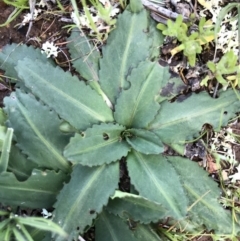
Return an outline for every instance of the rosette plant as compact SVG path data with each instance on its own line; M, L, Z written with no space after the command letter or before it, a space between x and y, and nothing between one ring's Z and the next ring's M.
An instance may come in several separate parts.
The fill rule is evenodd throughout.
M116 28L110 35L101 53L91 42L76 29L72 31L68 45L75 70L79 72L80 78L72 75L54 64L51 60L47 61L40 51L24 45L18 46L14 44L6 46L0 54L1 66L7 76L11 76L17 79L17 88L4 102L8 128L14 129L14 139L7 167L0 176L0 199L3 204L32 208L54 208L53 219L68 234L68 238L52 234L53 240L75 240L91 226L95 224L95 240L162 240L160 231L154 223L163 222L188 232L212 230L217 233L236 235L239 229L233 226L231 213L223 208L218 202L220 191L216 184L199 165L182 156L185 142L189 141L199 134L203 125L208 122L215 129L227 124L228 120L234 116L240 106L239 100L231 89L223 92L218 99L213 99L206 93L193 94L188 98L181 102L177 97L184 86L179 78L172 78L167 67L160 66L157 59L163 38L149 14L141 5L132 3L118 18ZM119 189L119 164L121 160L126 162L131 184L131 191L127 192ZM180 156L169 156L164 154L165 146L171 146ZM44 240L50 240L50 236L46 236Z

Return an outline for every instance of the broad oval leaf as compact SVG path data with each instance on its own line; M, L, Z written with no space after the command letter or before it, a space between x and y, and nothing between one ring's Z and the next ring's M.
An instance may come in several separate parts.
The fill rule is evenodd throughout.
M17 180L13 173L4 172L0 176L0 200L3 205L10 205L31 208L51 208L56 200L56 196L61 189L64 182L68 181L68 177L64 173L60 171L57 173L54 171L45 170L47 171L42 171L34 169L31 176L25 181L21 182Z
M174 145L179 144L184 144L186 140L191 140L194 136L198 136L201 129L204 124L208 124L212 125L214 129L220 128L222 126L226 125L229 119L235 116L235 113L239 110L240 106L240 102L237 97L233 90L228 90L221 93L219 98L215 99L211 98L208 93L202 92L201 94L197 94L193 93L192 95L182 102L178 102L170 103L167 101L163 102L161 106L161 110L154 120L150 125L149 129L158 135L164 143L174 147Z
M95 219L98 213L102 211L103 206L107 204L109 198L118 186L119 167L118 163L113 163L109 165L103 165L99 167L94 167L90 168L85 166L77 165L73 166L73 171L70 182L64 186L58 197L58 201L54 206L55 208L53 221L57 223L60 226L70 235L69 240L71 240L78 237L79 233L83 233L85 228L92 223L93 219ZM60 237L55 237L57 241L66 241Z
M123 14L119 15L115 30L110 34L106 45L103 49L103 57L100 61L100 69L99 76L101 87L113 104L115 104L115 100L119 94L119 91L124 88L129 87L129 84L126 80L132 69L136 67L140 62L145 60L149 57L149 53L154 47L154 51L150 55L155 56L158 51L157 46L161 45L162 36L160 32L152 31L152 23L147 12L144 8L141 12L134 14L127 10L125 10ZM114 52L114 58L112 57Z
M126 130L129 131L131 136L130 137L126 137L127 142L129 143L132 148L144 154L159 154L164 152L164 146L163 144L157 135L150 131L142 129L130 129Z
M178 219L184 218L187 212L188 200L181 185L180 180L178 175L174 169L171 164L169 164L164 156L160 155L145 155L135 151L132 151L127 157L127 165L131 182L139 193L139 195L144 197L151 201L156 202L160 204L169 211L169 216Z
M82 81L79 81L76 76L72 76L69 72L64 72L61 68L57 67L56 68L48 64L45 64L39 61L34 61L26 58L22 61L19 61L16 70L28 88L45 103L55 110L59 115L77 129L85 129L92 125L101 122L109 122L113 121L112 111L105 103L101 96L100 96Z
M112 162L116 161L127 155L127 154L130 149L130 147L127 142L121 139L121 134L126 128L117 124L104 124L104 123L100 125L94 125L93 127L86 130L83 135L77 134L71 139L64 152L64 156L74 164L81 163L79 164L90 166L101 165L105 163L108 164Z
M76 28L74 29L73 29L69 38L68 39L69 43L67 45L69 49L69 51L73 60L72 62L74 67L81 75L84 79L89 80L87 81L93 80L97 81L98 79L98 72L99 68L98 64L100 57L100 53L98 50L98 48L91 43L91 40L86 37L83 32L81 34L80 31Z
M114 195L111 197L107 207L107 209L109 212L119 216L123 219L127 219L129 218L135 221L139 221L141 223L148 224L152 222L156 222L167 217L169 213L163 206L158 203L150 201L149 200L138 195L123 192L119 191L116 191Z
M118 123L123 125L127 127L142 128L147 127L149 123L153 120L157 113L160 107L159 103L156 102L156 97L160 90L162 77L168 75L168 68L161 67L158 63L142 62L137 68L133 70L128 80L131 84L130 88L121 92L117 102L114 115L115 119Z
M14 133L17 139L17 145L30 159L40 167L48 168L58 170L62 170L67 173L70 169L69 163L62 154L63 148L67 145L70 136L64 134L60 132L59 127L61 121L54 111L50 111L48 107L36 100L32 95L24 93L17 89L16 92L11 94L11 96L4 99L5 109L8 115L9 120L8 125L14 129Z

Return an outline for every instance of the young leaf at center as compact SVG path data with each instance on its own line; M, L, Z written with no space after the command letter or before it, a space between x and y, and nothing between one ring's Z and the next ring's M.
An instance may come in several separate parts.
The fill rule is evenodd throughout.
M127 141L135 150L140 152L144 154L159 154L164 152L164 146L160 139L157 135L150 131L142 129L130 129L126 131L128 131L130 132L130 136L126 136L126 139Z

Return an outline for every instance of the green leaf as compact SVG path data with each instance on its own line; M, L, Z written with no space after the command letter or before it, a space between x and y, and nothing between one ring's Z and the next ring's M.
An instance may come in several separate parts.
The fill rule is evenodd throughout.
M69 164L62 154L63 147L69 142L69 137L60 132L59 127L61 121L55 112L48 110L50 109L36 100L32 95L24 93L17 89L11 96L4 99L5 109L8 115L9 121L9 125L13 128L18 142L17 146L35 163L39 166L57 170L60 169L66 172L68 172L70 168Z
M164 38L161 32L160 31L156 31L156 21L154 20L150 17L149 20L149 28L148 39L149 37L152 41L152 44L149 50L148 59L152 61L159 61L159 46L163 44L164 40ZM144 46L147 47L149 46Z
M132 86L127 90L123 90L117 100L116 109L114 115L115 119L118 123L123 125L127 127L144 128L152 121L159 110L160 106L155 100L156 97L159 92L161 85L161 81L160 81L165 74L168 73L168 68L161 67L158 63L145 62L141 64L134 70L128 79Z
M129 88L129 82L127 82L127 78L133 68L134 68L142 61L146 60L149 56L149 50L156 44L155 39L157 38L152 38L153 31L149 31L150 22L147 11L144 8L141 12L134 14L126 10L119 17L116 25L116 29L110 34L108 39L107 44L103 49L103 57L100 61L100 70L99 74L101 87L108 97L113 105L115 102L115 100L118 96L121 89ZM155 56L156 50L151 54ZM114 58L112 57L114 52Z
M3 125L4 127L6 120L7 122L7 116L2 108L0 108L0 125Z
M73 29L71 35L68 39L69 43L67 45L69 49L69 51L73 60L72 62L74 67L81 75L84 79L89 80L98 80L98 74L99 68L98 64L100 57L100 52L99 52L97 47L93 45L90 41L86 36L79 32L77 28Z
M31 46L24 45L18 44L12 44L10 45L6 45L2 50L0 53L0 69L4 70L5 72L5 76L7 76L13 78L18 79L18 74L15 68L17 64L18 60L21 60L27 56L33 61L38 59L40 61L44 63L47 62L51 64L51 65L55 65L53 61L54 60L48 59L42 54L40 49L35 49Z
M56 199L56 196L61 188L62 188L63 182L67 180L67 176L61 172L56 173L55 171L42 171L34 169L30 178L23 182L19 182L16 178L13 173L4 172L0 176L0 200L3 205L10 205L31 208L51 208Z
M3 145L6 137L7 127L4 125L0 125L0 151L2 151Z
M169 216L177 219L181 219L186 215L188 203L188 200L184 194L183 188L182 188L179 177L176 172L171 165L166 160L163 155L144 155L139 153L133 150L127 157L127 165L131 182L139 193L139 195L144 197L151 201L157 202L162 205L162 207L168 210L170 215Z
M29 226L34 227L41 230L49 231L55 233L56 233L66 239L67 237L67 233L62 230L57 224L50 220L44 218L34 217L15 217L17 218L13 218L18 222L21 223L21 224Z
M130 147L126 141L121 141L121 134L125 129L125 127L115 124L102 124L100 125L95 125L91 128L87 129L82 135L78 134L75 135L65 149L64 156L74 164L80 163L80 164L89 166L100 165L104 164L104 163L108 164L111 162L116 161L127 155L127 154L130 149Z
M162 103L161 110L154 120L150 125L149 129L155 133L161 138L162 142L168 145L173 146L177 144L184 144L186 140L191 140L198 135L201 130L202 126L206 123L212 125L215 130L227 124L230 118L234 117L236 112L239 111L240 103L235 94L233 90L228 90L220 94L219 98L215 99L211 98L208 93L202 92L201 94L197 94L193 93L191 97L186 99L182 102L178 102L170 103L166 101Z
M95 219L98 213L102 211L103 206L107 204L109 197L113 194L115 190L118 186L119 167L118 163L113 163L109 165L103 165L99 167L94 167L90 168L85 166L77 165L73 167L73 171L71 179L69 183L64 186L57 199L58 199L57 203L55 204L54 221L59 225L70 235L69 240L77 237L78 233L83 233L86 227L92 223L93 219ZM60 237L56 237L56 241L65 240Z
M20 149L15 146L17 145L12 145L10 154L8 166L7 170L13 172L18 180L20 181L24 181L28 179L31 175L33 169L37 167L37 164L31 161L22 153L21 153Z
M11 147L13 134L13 129L11 128L7 128L4 140L2 147L0 161L0 173L5 172L7 169Z
M18 229L22 231L21 232L24 236L25 240L24 238L24 241L28 240L26 241L35 241L33 239L27 230L24 225L20 224L16 224Z
M224 209L217 199L220 197L221 191L218 187L218 184L212 180L204 170L196 163L192 162L185 158L169 156L165 158L172 165L175 170L181 181L181 184L184 189L185 194L180 197L187 196L189 200L188 214L188 218L194 222L199 226L203 225L209 230L214 230L215 233L223 234L227 234L232 233L232 219L230 211ZM240 227L236 227L235 231L238 232L240 231Z
M159 221L160 219L164 219L169 214L166 209L165 209L158 203L150 201L147 199L137 195L123 192L119 191L116 191L114 195L111 198L108 204L107 209L109 212L119 216L124 219L130 218L131 219L146 224Z
M12 230L13 233L16 239L16 240L21 241L26 241L26 237L17 229L19 228L13 227ZM27 241L29 241L28 238Z
M134 230L134 235L137 239L139 241L162 241L162 240L153 229L150 225L137 224L137 226Z
M131 12L136 13L140 12L143 8L143 5L141 1L137 0L130 0L130 5L129 3L130 10Z
M97 220L96 219L95 231L96 241L126 241L142 241L135 238L132 230L130 230L127 224L127 222L116 216L107 212L108 211L103 211L99 216Z
M140 152L144 154L159 154L164 152L164 146L161 141L156 134L153 133L153 132L142 129L130 129L126 131L129 131L131 135L131 136L128 137L127 135L126 139L127 141L135 150Z
M43 240L47 234L50 234L50 236L48 240L51 240L51 234L50 232L46 232L46 231L35 228L29 227L31 226L26 226L25 228L27 231L31 236L34 241L43 241Z
M33 61L29 59L25 59L19 62L16 68L20 76L24 81L25 85L38 97L52 108L64 119L77 129L85 129L95 123L113 121L112 112L110 108L105 103L101 96L100 96L93 90L83 82L78 80L77 77L73 76L69 73L64 71L58 67L55 68L49 64L45 64L39 61Z

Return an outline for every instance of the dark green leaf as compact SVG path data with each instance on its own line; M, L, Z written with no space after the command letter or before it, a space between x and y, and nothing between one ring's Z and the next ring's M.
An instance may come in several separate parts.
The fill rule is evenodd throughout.
M95 125L91 128L87 129L83 135L77 134L73 137L68 145L65 149L64 156L73 163L75 164L79 163L83 165L93 166L96 165L108 164L111 162L116 161L127 155L127 154L130 149L130 147L127 142L121 139L121 133L124 131L125 127L116 124L102 124L100 125Z
M160 106L156 101L156 97L159 92L161 85L161 81L162 77L168 73L168 68L162 68L158 63L142 62L137 68L133 70L128 80L131 84L130 89L124 90L121 93L118 99L117 98L116 110L114 114L115 119L118 123L128 127L143 128L147 127L149 123L153 120L159 110Z
M116 29L110 34L108 39L107 44L103 49L103 58L100 62L100 70L99 74L100 78L100 83L103 90L106 94L112 103L115 104L115 101L118 96L120 91L129 87L129 82L127 82L127 78L133 68L134 68L142 61L146 60L149 56L149 52L156 44L155 40L160 39L161 33L156 37L156 32L150 31L149 32L150 20L147 12L144 8L141 12L134 14L126 10L119 17L116 25ZM154 49L152 55L156 55L157 49ZM161 40L157 45L160 45Z
M144 154L159 154L164 152L164 147L161 141L158 136L153 133L153 132L141 129L130 129L128 130L132 136L126 137L127 142L136 150Z
M201 130L202 126L206 123L212 125L215 130L227 124L230 118L234 117L236 112L240 109L240 102L235 94L233 90L228 90L221 93L220 97L216 99L211 98L208 93L204 93L198 94L193 93L192 96L186 99L182 102L178 102L170 103L167 101L163 102L161 106L161 110L154 121L151 124L149 129L155 133L160 137L163 142L174 147L177 145L183 145L186 140L192 140L194 136L198 136Z
M64 181L68 180L67 176L61 172L56 173L55 171L42 171L34 169L30 178L23 182L19 182L16 178L13 173L4 172L0 176L0 199L2 204L6 205L10 205L31 208L51 208L56 199L56 196L61 189Z
M55 112L48 110L50 109L36 100L32 95L24 93L17 89L11 96L4 99L5 109L8 115L9 121L9 125L13 128L18 142L17 146L35 163L39 166L57 170L60 169L66 172L69 171L70 166L66 159L62 156L62 150L69 140L69 136L65 135L59 131L59 126L61 121Z
M13 129L11 128L7 128L5 134L5 135L1 149L0 166L0 173L3 172L7 171L8 164L9 160L9 157L11 148L13 133ZM0 127L2 127L1 125ZM5 130L5 127L4 128Z
M124 219L130 218L132 220L147 224L151 222L156 222L167 217L169 213L159 203L149 201L149 200L140 196L133 194L123 192L119 191L116 191L114 195L111 198L109 202L107 207L107 211L119 216Z
M16 217L15 220L20 223L24 225L25 225L29 226L34 227L40 230L51 231L52 233L56 233L66 239L67 237L67 233L66 233L55 223L51 220L42 218L43 217Z
M218 184L212 180L204 170L196 163L192 162L185 158L168 156L166 159L172 165L180 179L185 192L184 196L187 196L189 200L188 214L188 218L194 222L198 226L204 225L208 230L213 230L217 233L222 234L228 234L232 232L232 219L230 211L224 209L217 199L220 197L221 191L218 187ZM235 227L236 234L240 231L240 227Z
M99 167L94 167L90 168L85 166L77 165L73 167L73 171L71 179L69 183L65 185L58 197L58 201L55 205L54 221L59 225L70 235L69 240L77 237L79 233L83 233L84 229L89 225L91 225L92 221L96 218L97 214L101 212L104 205L106 205L110 196L114 193L115 190L118 186L119 167L118 163L113 163L109 165L103 165ZM56 241L66 241L60 237L56 237Z
M169 216L178 219L185 217L187 211L188 201L187 197L184 195L184 191L181 185L179 177L172 165L167 162L165 157L161 155L144 155L139 153L133 150L127 157L127 164L131 182L135 187L139 193L139 195L144 197L151 201L157 202L162 205L162 207L168 210L170 214Z
M97 220L96 221L96 228L95 233L96 237L96 241L142 241L137 239L136 239L132 230L131 231L129 227L127 224L127 220L123 220L120 218L114 215L107 212L108 211L103 211L99 216Z
M10 171L14 173L16 177L19 181L24 181L30 177L33 169L37 167L37 164L29 160L25 155L21 153L20 149L18 148L14 145L12 145L9 159L8 167L8 171Z
M137 239L139 241L162 241L162 240L153 229L150 225L138 224L134 230L134 235Z
M69 73L64 71L58 67L54 67L48 64L44 64L39 61L33 61L29 59L25 59L19 62L16 68L20 77L24 80L25 85L37 96L44 102L48 104L52 108L64 119L77 129L85 129L95 123L113 121L112 111L105 103L101 96L100 96L93 90L83 82L78 80L77 78Z

